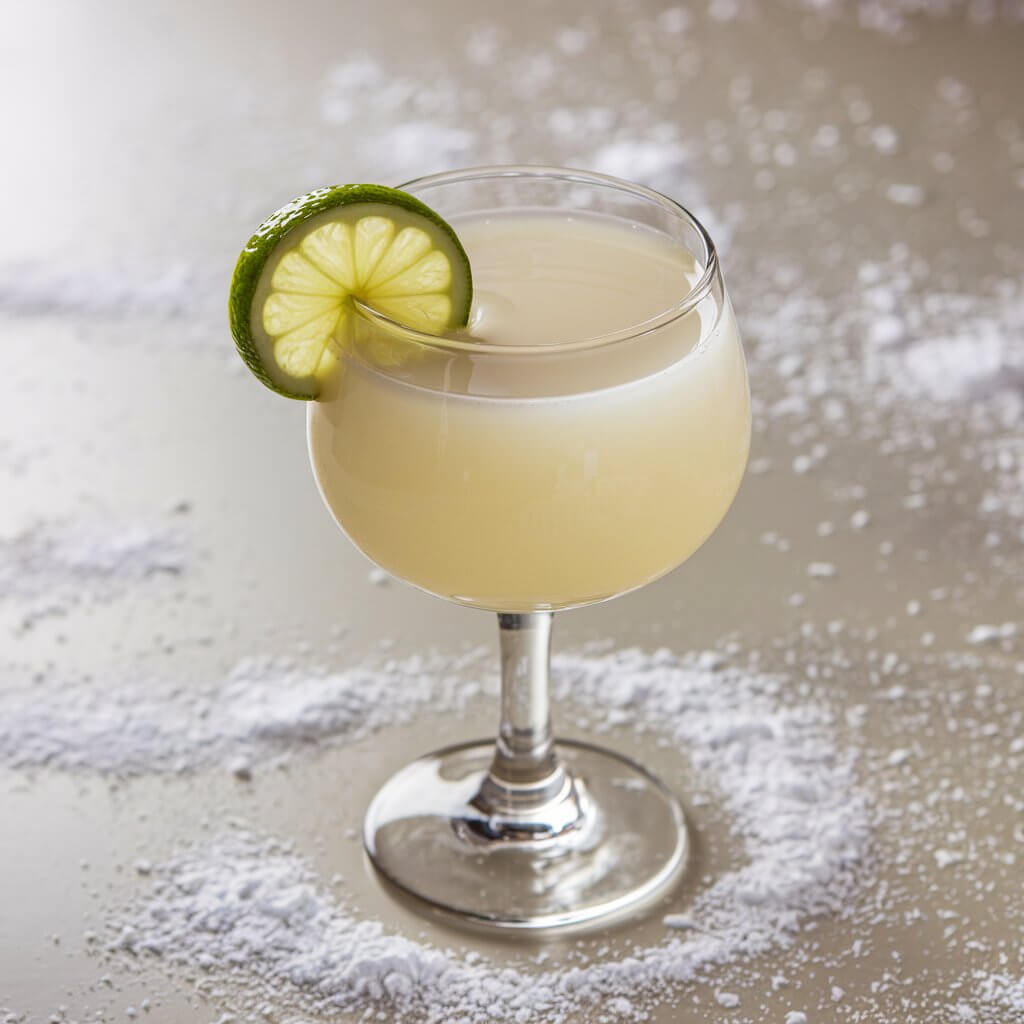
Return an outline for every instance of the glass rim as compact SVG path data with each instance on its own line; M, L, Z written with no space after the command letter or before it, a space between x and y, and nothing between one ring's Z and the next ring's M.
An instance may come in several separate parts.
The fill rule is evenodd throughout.
M411 328L356 300L356 308L364 318L391 333L431 348L491 356L540 356L594 349L639 338L674 322L692 312L710 293L720 272L717 251L709 234L697 217L683 205L656 190L612 176L584 170L543 165L485 165L422 176L400 184L399 188L412 192L438 185L489 179L543 179L615 189L649 201L687 221L697 233L705 249L706 260L701 276L678 302L638 324L585 339L541 345L498 345L450 334L434 335Z

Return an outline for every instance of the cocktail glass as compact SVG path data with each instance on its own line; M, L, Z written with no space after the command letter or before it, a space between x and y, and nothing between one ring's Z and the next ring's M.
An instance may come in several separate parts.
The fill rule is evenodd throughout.
M684 869L689 841L681 804L661 781L626 757L587 743L554 740L549 711L549 653L553 611L602 601L639 587L680 565L713 531L735 497L747 459L750 434L749 390L740 340L712 240L694 216L670 199L646 188L597 174L540 167L488 167L435 175L403 185L454 225L486 243L489 218L528 217L540 236L566 218L584 219L591 230L624 240L623 228L679 254L678 295L643 322L592 338L573 334L553 343L492 344L469 333L443 337L418 334L364 306L330 394L309 406L308 429L312 465L322 496L342 530L380 567L420 588L464 605L498 612L501 658L500 722L496 740L461 743L420 757L399 771L376 794L365 817L364 843L373 864L391 884L464 920L517 930L575 926L636 911L667 891ZM593 302L615 305L616 293L595 288Z

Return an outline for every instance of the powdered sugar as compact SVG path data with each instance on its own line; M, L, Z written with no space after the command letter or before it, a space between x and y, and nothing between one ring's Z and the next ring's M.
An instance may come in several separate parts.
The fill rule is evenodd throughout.
M1014 978L1006 974L978 972L975 977L979 999L983 1002L1001 1007L1012 1015L1012 1020L1024 1020L1024 975Z
M781 679L725 669L718 672L662 650L649 654L630 649L606 656L566 656L556 663L559 694L584 709L592 728L626 724L661 735L688 754L707 792L723 803L743 844L745 864L721 875L697 896L689 913L696 926L626 958L529 972L418 944L346 909L291 845L242 830L190 848L155 871L153 889L133 911L112 921L112 951L151 952L186 967L205 969L235 979L254 1006L267 999L296 1000L311 1010L354 1011L375 1006L423 1024L448 1020L456 1013L468 1021L558 1022L605 999L619 1000L618 1016L643 1021L643 1003L715 967L792 943L809 917L850 907L858 891L857 870L866 857L871 836L868 803L854 781L854 757L836 748L829 715L821 706L788 703ZM208 716L234 741L265 744L283 737L334 738L351 726L349 713L325 717L323 696L311 702L308 693L329 692L338 685L326 676L268 710L266 693L250 680L233 690L238 703L220 703ZM374 711L392 718L417 702L417 686L393 687L390 677L363 673L351 692L364 695L361 717ZM464 691L434 693L431 705L443 709L465 698ZM737 1006L739 995L723 989L720 1005ZM243 694L253 713L238 725Z
M147 677L117 684L107 680L101 690L87 680L45 680L48 698L39 700L39 684L16 686L12 680L0 689L0 759L21 768L45 765L57 769L132 775L146 772L191 771L221 759L235 772L240 757L251 775L253 761L290 754L300 745L318 741L356 741L384 725L405 723L428 702L439 701L455 710L480 691L478 683L445 681L460 659L439 662L417 657L388 663L382 669L356 668L340 672L303 672L286 659L249 658L238 664L226 679L188 687Z
M675 139L670 137L663 142L652 139L625 139L603 145L590 155L589 164L594 170L615 176L626 178L632 176L641 180L655 180L672 174L685 166L688 157L687 150Z
M160 318L176 317L193 311L200 283L196 269L182 263L176 263L144 276L133 266L90 271L69 267L34 264L6 267L0 278L0 310L20 315L49 314L127 317L141 315Z
M1024 976L1015 978L1006 973L975 970L969 984L958 983L955 989L957 996L950 1006L951 1021L967 1024L977 1024L995 1019L1001 1024L1017 1024L1024 1019Z
M63 614L82 602L110 600L127 589L154 578L180 575L187 563L186 547L180 530L163 525L152 526L141 523L83 523L40 523L12 537L0 540L0 601L16 601L25 627L40 618Z
M923 298L916 294L917 283L906 271L912 261L906 250L898 250L892 262L863 264L858 275L861 288L850 305L836 308L819 298L798 293L749 319L752 334L764 346L755 358L803 356L799 374L785 374L790 393L809 399L843 396L863 405L862 416L876 415L894 407L926 417L937 406L987 397L1015 389L1024 370L1024 351L1016 340L1024 329L1024 296L1011 282L1003 282L998 294L990 296L932 292ZM860 349L861 358L853 365L836 365L837 350L852 343ZM822 349L823 339L833 344ZM856 378L847 371L856 368Z
M1024 20L1024 7L1018 0L1002 3L972 2L968 0L858 0L854 3L846 3L842 0L798 0L801 6L818 14L825 14L834 17L853 16L858 25L868 30L889 36L912 37L916 34L916 20L922 16L947 19L951 16L966 16L967 23L975 26L984 26L1002 20L1011 23Z

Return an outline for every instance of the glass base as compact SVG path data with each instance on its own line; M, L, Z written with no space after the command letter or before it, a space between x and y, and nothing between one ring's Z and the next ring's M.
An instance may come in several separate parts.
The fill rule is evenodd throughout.
M592 745L565 741L556 744L562 766L549 802L514 816L487 814L485 797L495 750L493 742L477 742L450 747L416 760L396 773L375 796L365 818L364 842L370 858L382 875L402 890L469 923L511 929L568 928L634 913L665 893L683 872L688 848L685 819L679 803L658 780L632 761Z

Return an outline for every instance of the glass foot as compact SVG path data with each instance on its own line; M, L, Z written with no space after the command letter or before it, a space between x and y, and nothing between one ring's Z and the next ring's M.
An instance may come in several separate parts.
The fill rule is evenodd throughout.
M684 815L678 802L659 781L634 762L598 747L567 741L556 744L560 763L545 789L545 803L533 803L512 814L488 814L488 794L495 751L494 742L477 742L450 747L418 759L395 774L376 795L365 817L364 842L373 864L390 882L421 900L471 922L509 929L565 928L625 916L652 902L678 880L685 865L688 844Z

